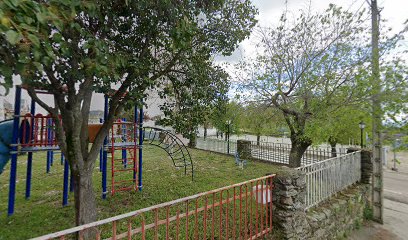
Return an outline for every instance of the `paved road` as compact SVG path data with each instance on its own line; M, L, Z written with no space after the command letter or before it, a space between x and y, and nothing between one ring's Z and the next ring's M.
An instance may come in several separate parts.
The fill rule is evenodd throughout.
M384 224L382 225L373 223L353 233L349 239L356 240L390 240L394 239L399 240L408 239L408 152L398 153L398 157L401 162L398 166L399 172L390 171L391 161L388 161L388 168L384 168Z
M400 172L395 172L388 170L384 170L384 197L389 200L405 204L408 204L408 173ZM407 223L407 229L408 227L408 221Z

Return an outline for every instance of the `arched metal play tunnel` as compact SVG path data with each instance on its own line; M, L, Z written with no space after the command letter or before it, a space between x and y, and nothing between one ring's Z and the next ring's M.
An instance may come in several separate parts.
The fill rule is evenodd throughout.
M191 156L187 148L179 137L178 137L170 131L164 129L153 127L143 127L143 134L144 144L149 144L160 148L167 152L173 163L176 168L184 168L185 175L191 172L192 181L194 178L194 168Z

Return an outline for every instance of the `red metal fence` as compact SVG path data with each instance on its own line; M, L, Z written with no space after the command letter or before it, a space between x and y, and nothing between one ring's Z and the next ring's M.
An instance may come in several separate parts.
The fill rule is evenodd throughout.
M92 239L215 239L219 240L226 239L258 239L272 231L272 182L274 175L267 176L228 186L218 189L175 200L117 216L36 238L37 240L50 239L69 239L77 237L81 239L88 239L90 235Z

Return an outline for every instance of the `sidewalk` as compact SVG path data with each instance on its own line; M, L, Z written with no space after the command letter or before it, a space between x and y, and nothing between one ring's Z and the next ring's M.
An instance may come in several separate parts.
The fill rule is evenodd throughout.
M408 152L399 153L399 161L400 159L402 164L398 165L399 172L395 172L388 169L384 169L384 223L383 225L371 222L366 226L364 226L360 229L353 232L349 238L352 240L399 240L408 239ZM391 166L390 161L388 165L389 168Z
M408 205L406 204L395 202L384 198L384 223L383 225L372 222L358 230L354 231L349 238L351 240L403 240L408 238Z

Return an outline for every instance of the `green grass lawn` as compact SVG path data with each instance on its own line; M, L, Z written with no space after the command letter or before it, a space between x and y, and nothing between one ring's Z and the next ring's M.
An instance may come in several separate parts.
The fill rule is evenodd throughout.
M243 171L236 166L233 157L197 150L190 150L193 159L195 170L195 179L191 182L191 176L185 176L183 168L178 170L174 168L170 159L162 149L147 145L144 149L143 184L143 192L137 192L133 191L116 193L114 197L109 195L107 200L103 200L99 197L101 193L101 174L97 168L94 174L94 183L97 196L98 218L102 219L168 201L251 179L279 171L279 166L260 162L249 162ZM0 177L0 239L25 239L69 228L74 226L73 192L69 196L69 207L61 207L62 197L63 168L57 154L50 173L46 174L46 163L45 152L35 153L33 164L32 195L29 201L24 199L25 190L26 156L20 156L18 166L16 204L15 214L11 217L7 217L8 187L10 163ZM110 182L110 170L108 170L108 185Z

